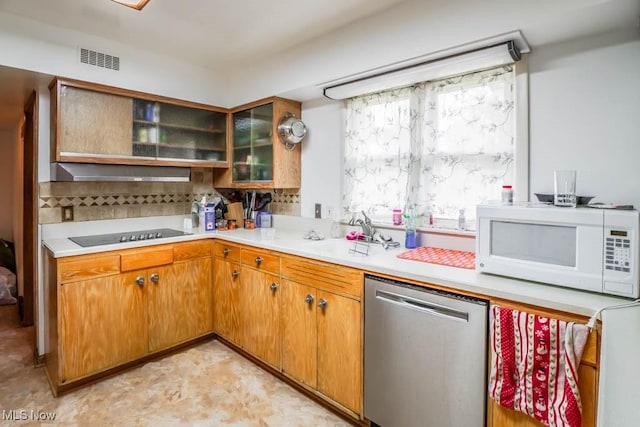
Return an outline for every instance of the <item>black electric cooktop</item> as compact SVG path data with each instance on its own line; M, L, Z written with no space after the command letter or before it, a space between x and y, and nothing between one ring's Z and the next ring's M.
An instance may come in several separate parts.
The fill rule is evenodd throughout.
M138 231L118 233L86 236L69 237L70 240L83 247L106 245L120 243L148 240L153 240L172 237L182 236L192 234L177 230L165 228L161 229L143 230Z

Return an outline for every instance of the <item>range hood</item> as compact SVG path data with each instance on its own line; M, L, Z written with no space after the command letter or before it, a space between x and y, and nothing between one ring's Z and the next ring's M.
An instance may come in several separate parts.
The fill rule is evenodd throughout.
M75 163L51 163L51 181L101 181L134 182L189 182L190 176L190 168L186 167L150 166L118 165Z

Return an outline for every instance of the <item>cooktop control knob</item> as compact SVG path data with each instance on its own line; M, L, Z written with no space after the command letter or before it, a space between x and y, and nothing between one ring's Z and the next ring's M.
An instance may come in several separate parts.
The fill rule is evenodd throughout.
M148 233L147 235L147 239L151 239L155 238L155 237L154 233Z
M161 232L157 232L155 236L156 238L160 238L164 236L162 234Z
M120 237L119 241L122 242L127 242L128 240L127 236L124 235Z
M146 234L140 234L138 238L140 239L138 240L145 240L146 238Z
M136 235L132 235L129 237L129 241L135 241L137 240L137 236Z

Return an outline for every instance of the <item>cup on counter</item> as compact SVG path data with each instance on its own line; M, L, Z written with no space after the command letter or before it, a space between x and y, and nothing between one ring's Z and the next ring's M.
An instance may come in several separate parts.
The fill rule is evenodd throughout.
M191 218L184 218L183 221L183 230L189 232L191 232L193 227L192 220Z
M577 207L576 186L576 170L556 170L554 173L554 205L566 207Z
M275 236L276 232L275 228L262 228L260 229L261 235L261 239L264 240L271 240L275 239Z

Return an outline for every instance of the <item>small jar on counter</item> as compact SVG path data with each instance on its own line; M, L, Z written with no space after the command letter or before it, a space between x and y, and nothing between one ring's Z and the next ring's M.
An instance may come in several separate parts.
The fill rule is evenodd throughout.
M401 209L393 209L393 214L392 219L393 225L402 225L402 213Z
M503 185L502 187L501 200L502 204L505 205L512 205L513 203L513 189L511 185Z

